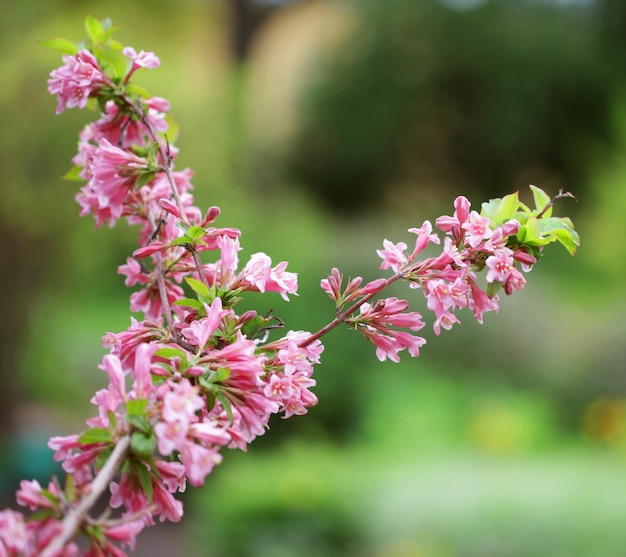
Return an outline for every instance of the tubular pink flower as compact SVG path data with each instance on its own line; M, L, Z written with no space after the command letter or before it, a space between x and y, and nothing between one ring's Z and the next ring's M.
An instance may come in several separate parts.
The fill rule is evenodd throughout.
M410 262L414 261L415 257L428 246L429 243L440 244L440 237L436 234L432 233L432 224L427 219L418 230L418 228L412 228L408 231L417 234L417 236L414 250L408 258Z
M471 211L468 220L460 226L467 232L466 239L467 244L474 248L475 248L484 241L490 238L492 234L488 217L483 217L475 211Z
M383 261L380 267L382 270L390 268L396 273L400 273L401 268L409 261L404 253L408 246L403 242L395 244L386 239L383 242L384 250L377 250L376 252L383 260Z
M48 80L48 91L58 96L57 114L63 113L64 108L72 108L77 107L81 109L85 107L89 97L97 92L98 88L110 84L110 80L100 68L97 60L89 50L82 49L74 56L66 55L62 57L64 65L52 71Z
M514 269L514 260L512 256L507 253L500 252L487 258L486 263L488 270L486 277L487 282L498 282L504 285L507 281Z
M130 46L123 47L122 53L133 61L133 71L139 67L143 67L149 69L156 69L160 64L160 59L152 52L146 52L142 50L138 53Z

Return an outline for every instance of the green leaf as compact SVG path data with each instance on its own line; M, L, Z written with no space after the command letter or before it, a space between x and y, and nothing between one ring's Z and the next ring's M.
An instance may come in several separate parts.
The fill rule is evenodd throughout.
M535 186L531 185L529 186L532 191L535 204L537 212L541 212L551 201L550 197L545 191ZM545 217L550 217L552 213L552 206L542 215Z
M230 401L226 397L223 392L219 391L215 394L220 401L226 412L231 427L233 423L233 417L231 405Z
M188 235L191 239L195 241L203 237L206 233L205 229L199 226L194 225L189 228Z
M486 293L489 298L492 298L501 290L502 286L499 282L490 282L487 286Z
M101 44L94 47L94 52L101 66L113 79L119 83L125 76L131 64L130 60L121 53L121 43L119 49L117 41L109 41Z
M164 347L157 350L154 355L160 357L168 359L177 358L186 359L186 355L181 349L172 347Z
M153 486L150 472L143 463L144 462L139 462L133 466L133 470L138 478L143 491L149 503L151 503L153 498ZM131 447L132 445L132 439L131 441Z
M153 179L155 174L155 172L149 171L145 171L147 172L142 172L137 178L135 185L136 188L140 188L145 185L150 183Z
M192 241L186 236L182 236L184 237L179 237L171 241L170 244L173 246L181 245L182 246L187 246L191 247L192 245Z
M129 414L127 417L128 423L141 432L147 432L151 431L152 427L149 421L145 416L133 414Z
M212 382L220 382L225 380L230 376L231 372L230 368L225 367L221 367L212 373L212 374L210 378Z
M183 298L175 301L172 305L176 306L189 307L196 309L200 309L204 306L201 302L195 299L187 298Z
M96 468L101 469L107 461L113 450L113 446L110 446L99 452L96 458Z
M580 243L580 239L578 234L573 228L571 221L565 217L561 218L553 217L539 220L539 226L542 236L551 241L559 241L568 251L571 255L575 254Z
M134 399L126 401L126 409L129 416L145 416L147 406L149 401L146 399L141 398L139 399Z
M131 83L126 86L126 91L129 95L141 98L147 99L151 97L150 93L146 89L135 84Z
M117 419L115 413L111 410L110 409L107 413L108 418L109 420L110 428L113 432L116 429L117 425Z
M207 286L199 280L189 277L185 277L185 280L192 289L198 295L211 300L215 298L214 297Z
M258 315L244 323L241 329L247 338L251 339L255 339L262 327L267 323L267 319L262 316Z
M494 215L499 204L501 200L499 199L492 199L487 202L483 202L481 206L481 215L490 219L495 220Z
M111 442L111 434L109 430L104 428L92 428L82 433L79 438L79 442L83 444L107 443Z
M82 168L77 166L73 166L66 174L62 176L62 179L72 181L83 182L85 181L81 176L80 178L79 174L82 170Z
M98 44L97 40L99 35L103 33L104 29L102 25L99 20L90 15L88 15L85 20L85 29L89 38L95 46Z
M68 39L62 38L55 38L50 40L40 42L41 45L63 54L74 55L78 53L79 49L77 45L73 42Z
M517 191L513 194L509 194L502 198L496 206L494 211L493 218L496 225L500 225L514 218L519 206L519 196Z
M157 446L157 439L153 432L147 433L136 431L131 434L131 448L134 453L139 456L148 456L153 453Z

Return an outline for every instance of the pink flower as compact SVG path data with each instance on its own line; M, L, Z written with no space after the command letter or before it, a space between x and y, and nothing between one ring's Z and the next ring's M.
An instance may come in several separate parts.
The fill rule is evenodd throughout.
M377 254L383 259L380 269L384 269L391 268L396 273L400 273L401 268L409 261L404 253L408 246L403 242L395 244L386 239L383 242L384 250L377 250Z
M234 313L230 310L222 310L222 300L218 296L210 305L204 304L206 312L206 317L198 319L190 323L191 324L180 332L193 344L198 346L202 349L204 349L213 333L218 329L222 322L222 320L225 316Z
M5 557L16 557L26 552L28 545L28 538L24 518L22 514L12 510L7 509L0 511L0 556Z
M206 476L210 474L213 468L222 461L222 457L216 449L204 447L192 442L188 442L183 446L179 457L185 469L190 484L196 487L203 485Z
M287 262L282 262L271 268L271 260L265 253L256 253L251 256L250 260L242 270L240 274L240 280L242 285L246 285L260 292L270 291L280 293L284 300L288 300L287 294L297 294L297 273L286 272Z
M492 235L492 231L490 228L490 223L488 217L481 217L480 214L475 211L471 211L468 220L462 224L462 228L467 232L467 242L471 247L475 248L485 240L489 239Z
M417 234L415 247L412 253L409 257L409 261L413 261L418 254L426 248L429 243L440 244L440 239L437 235L432 233L432 224L427 219L420 228L412 228L408 231Z
M488 270L486 277L487 282L498 282L504 285L507 281L514 269L514 259L509 253L503 252L499 252L487 258L486 263Z
M97 60L90 51L83 49L74 56L66 55L62 57L64 65L52 71L48 80L48 92L58 95L58 105L55 113L59 114L66 108L77 107L81 109L85 107L90 96L96 93L101 86L110 84L110 80L101 69Z
M455 208L455 212L453 216L442 216L436 219L436 225L441 231L450 233L457 245L460 244L463 237L463 232L462 225L466 222L469 215L469 210L471 205L468 199L463 196L459 196L455 200L454 204Z
M130 46L123 47L122 53L133 61L133 67L130 73L134 72L137 68L142 67L149 69L156 69L160 64L160 59L152 52L146 52L142 50L138 53Z
M137 536L143 529L145 525L144 520L132 520L134 521L129 521L113 526L103 528L105 536L128 547L129 549L134 550Z

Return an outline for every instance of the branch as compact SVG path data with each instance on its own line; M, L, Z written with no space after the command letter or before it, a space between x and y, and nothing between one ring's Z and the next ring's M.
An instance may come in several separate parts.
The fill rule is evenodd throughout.
M90 491L80 499L77 505L69 510L62 522L62 530L51 542L39 557L54 557L74 537L81 526L85 521L89 512L113 479L129 451L130 447L130 437L126 436L119 440L110 456L101 470L92 482Z

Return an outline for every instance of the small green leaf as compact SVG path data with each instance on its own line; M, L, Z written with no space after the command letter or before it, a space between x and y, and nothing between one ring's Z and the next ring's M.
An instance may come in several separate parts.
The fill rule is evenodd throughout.
M83 444L107 443L111 442L111 434L109 430L104 428L92 428L82 433L79 438L79 442Z
M210 376L211 381L216 382L220 382L225 380L230 376L231 372L230 368L224 367L220 367L220 368L212 373L211 378Z
M146 497L149 503L151 503L153 498L153 486L150 472L143 463L144 462L139 462L133 466L133 470L138 478L142 488L142 490ZM131 440L131 447L132 445L132 438Z
M78 46L73 42L68 39L62 38L55 38L50 40L39 42L43 46L49 48L57 52L64 54L72 55L72 56L77 54L79 50Z
M94 53L103 69L118 83L124 78L131 64L130 60L121 53L122 44L118 45L117 41L110 41L97 45L94 49Z
M192 289L196 293L204 298L211 299L215 298L213 297L209 289L205 284L198 280L190 277L185 277L185 280Z
M136 188L140 188L145 185L150 183L153 179L155 175L155 172L149 171L145 171L147 172L142 172L137 178L135 185Z
M514 218L519 206L519 200L518 191L513 194L509 194L502 198L496 206L494 211L493 218L496 225L501 225Z
M203 307L202 303L199 301L195 299L186 298L182 298L182 299L177 300L172 304L175 306L190 307L195 309L199 309Z
M126 90L127 94L137 97L146 99L151 98L150 93L144 88L135 84L131 83L126 86Z
M131 434L131 448L134 453L139 456L148 456L153 453L157 446L157 439L153 432L147 433L136 431Z
M233 417L231 404L223 392L219 391L215 394L220 401L223 407L226 412L231 427L233 423Z
M111 410L110 409L107 413L108 418L109 420L110 428L113 432L116 429L117 425L117 419L115 413Z
M146 432L151 431L152 427L148 419L144 416L133 414L129 414L127 417L128 423L138 430L142 432Z
M258 315L253 318L245 322L241 328L246 337L250 339L255 339L263 326L267 324L267 319L262 316Z
M499 282L490 282L487 286L486 293L489 298L492 298L501 290L502 286Z
M191 247L192 246L192 242L187 236L183 236L175 239L169 243L173 246L181 245L182 246L187 246Z
M483 202L481 206L481 215L489 218L494 221L494 215L498 206L500 199L492 199L487 202Z
M85 29L88 36L94 45L98 44L97 40L99 35L103 33L104 30L102 25L99 20L90 15L88 15L85 20Z
M194 225L189 228L188 235L191 239L195 241L203 237L206 233L205 229L199 226Z
M64 180L82 182L86 181L78 174L82 171L82 168L77 166L73 166L66 174L62 176L62 179Z
M529 186L532 191L535 204L537 212L541 212L551 201L550 197L545 191L535 186L531 185ZM552 213L552 206L543 214L543 217L550 217Z
M110 456L113 450L113 446L110 446L99 452L96 458L96 468L101 469L104 465Z
M149 400L141 398L139 399L134 399L126 401L126 409L129 416L144 416L146 411Z
M164 347L157 350L154 355L160 357L168 359L177 358L186 359L186 355L181 349L172 347Z

